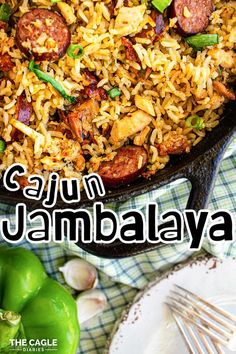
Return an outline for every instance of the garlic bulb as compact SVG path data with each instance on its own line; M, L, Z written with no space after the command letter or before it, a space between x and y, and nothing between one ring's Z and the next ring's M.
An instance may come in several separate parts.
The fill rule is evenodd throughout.
M78 312L78 318L80 325L83 324L93 317L97 315L102 312L105 308L107 304L107 300L106 297L102 291L95 289L91 289L93 290L86 291L80 294L76 300Z
M63 273L66 283L72 288L79 291L87 290L96 287L98 281L97 272L94 266L82 259L76 258L73 259L64 264L64 266L59 268L59 270Z

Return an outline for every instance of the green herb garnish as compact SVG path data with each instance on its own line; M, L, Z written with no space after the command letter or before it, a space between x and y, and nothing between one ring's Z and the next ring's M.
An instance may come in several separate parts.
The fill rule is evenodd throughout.
M71 96L67 94L62 85L56 80L49 75L40 70L40 66L36 64L34 60L31 60L29 64L29 70L33 72L38 78L44 82L49 83L60 93L62 97L66 99L71 103L75 103L76 101L76 97Z
M6 147L6 142L4 140L0 139L0 153L3 153L5 151Z
M190 128L194 128L195 129L200 130L205 128L205 124L203 118L202 118L197 115L193 115L189 117L186 120L186 126Z
M5 3L4 3L0 5L0 20L5 22L9 22L8 21L11 15L12 10L10 5Z
M162 13L163 13L166 8L171 4L172 0L153 0L152 3L152 4L156 9Z
M113 98L117 97L121 95L121 92L119 88L117 87L115 87L111 89L107 92L110 98L115 99Z
M72 58L74 59L78 59L83 56L84 52L84 48L81 45L77 44L72 44L68 47L67 51L67 55Z

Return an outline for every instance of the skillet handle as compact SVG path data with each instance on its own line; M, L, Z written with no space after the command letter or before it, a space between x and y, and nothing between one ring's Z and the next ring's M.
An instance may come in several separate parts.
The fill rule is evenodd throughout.
M187 178L192 184L192 188L187 206L186 208L193 209L197 211L206 208L208 204L222 157L227 147L234 136L234 131L232 134L228 134L227 137L219 138L218 142L207 152L195 159L193 163L183 168L182 173L178 174L178 178L183 177ZM77 245L86 251L99 257L108 258L122 258L132 256L155 249L161 246L165 247L165 245L160 243L150 243L146 242L142 244L132 244L132 247L129 247L125 244L117 240L112 244L98 244L94 243L90 244L86 244L78 240ZM158 229L160 230L164 227L173 226L171 222L160 225Z
M189 167L185 176L191 183L192 187L186 209L192 209L197 211L202 209L207 208L212 192L218 172L220 164L222 160L225 151L227 147L232 139L232 135L227 139L223 139L220 141L211 149L197 160L194 164L194 168Z

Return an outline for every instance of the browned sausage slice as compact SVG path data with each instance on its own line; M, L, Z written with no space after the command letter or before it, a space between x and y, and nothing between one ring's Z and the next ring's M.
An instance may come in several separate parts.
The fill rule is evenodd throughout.
M50 10L38 8L26 13L19 19L16 30L16 41L19 49L29 57L38 60L45 60L54 61L59 59L66 51L70 43L71 35L68 27L62 16Z
M176 17L178 21L177 24L178 30L181 34L188 35L196 34L201 32L205 30L209 23L209 19L213 10L213 4L212 0L173 0L171 5L170 10L171 17Z
M114 188L127 183L131 182L140 176L146 168L148 160L148 154L145 148L137 146L126 146L120 148L112 161L102 162L98 171L98 173L101 177L103 181L105 186Z

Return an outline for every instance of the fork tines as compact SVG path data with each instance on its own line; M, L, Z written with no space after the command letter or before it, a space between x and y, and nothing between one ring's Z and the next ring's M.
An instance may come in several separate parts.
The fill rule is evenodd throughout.
M236 332L236 317L219 307L210 303L199 296L175 284L175 290L172 290L167 302L168 306L172 311L177 324L189 348L190 347L189 338L198 346L199 342L205 342L205 348L208 344L208 353L214 353L204 335L210 338L210 343L216 343L215 348L217 353L222 353L218 344L227 346L230 341ZM199 353L204 353L201 349L197 348Z

